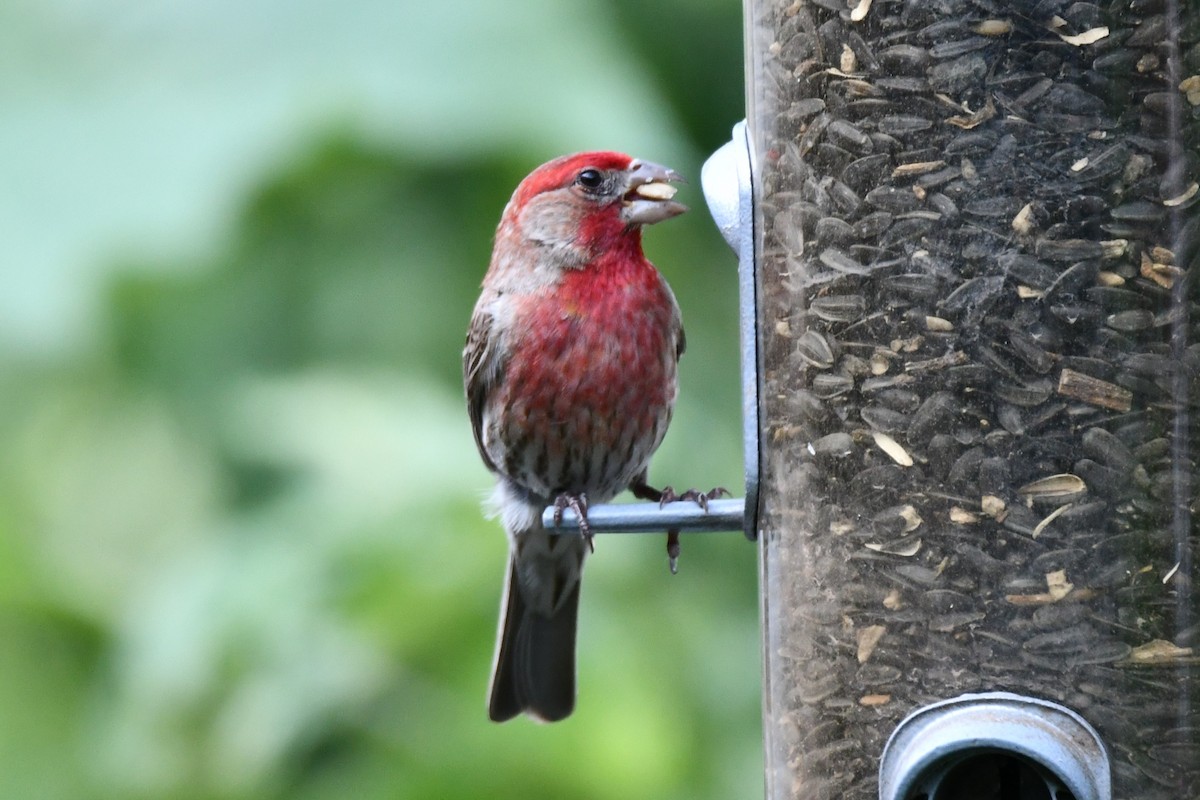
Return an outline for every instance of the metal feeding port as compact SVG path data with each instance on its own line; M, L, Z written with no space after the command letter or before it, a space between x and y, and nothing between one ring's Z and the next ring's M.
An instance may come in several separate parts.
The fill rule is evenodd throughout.
M1110 767L1106 749L1099 735L1079 714L1049 701L1001 692L967 695L931 704L910 714L895 730L884 749L880 769L879 800L970 800L981 797L994 797L1000 800L1112 800Z
M713 219L725 239L739 257L739 301L745 461L745 498L709 499L704 507L688 499L660 504L655 502L597 505L586 510L590 533L660 533L664 531L695 533L742 530L750 541L757 539L756 516L759 466L758 419L758 366L755 291L755 246L750 147L744 120L734 127L732 139L713 154L702 168L702 187ZM548 507L543 513L542 525L549 530L570 533L579 531L579 517L573 510Z

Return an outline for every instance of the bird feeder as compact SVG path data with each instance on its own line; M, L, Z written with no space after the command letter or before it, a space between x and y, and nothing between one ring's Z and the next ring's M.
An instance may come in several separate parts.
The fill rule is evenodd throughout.
M746 463L761 464L756 500L745 507L761 552L767 797L783 799L1175 800L1200 796L1200 612L1194 551L1200 540L1196 458L1200 449L1200 6L1180 0L994 2L990 0L748 0L749 118L704 170L713 214L742 259L744 301L755 308L748 415L759 433Z
M740 259L747 493L700 510L686 503L592 509L592 530L744 530L760 547L764 671L764 729L768 800L1172 800L1200 797L1200 608L1195 551L1200 540L1200 7L1188 0L746 0L748 117L704 167L702 184L714 219Z

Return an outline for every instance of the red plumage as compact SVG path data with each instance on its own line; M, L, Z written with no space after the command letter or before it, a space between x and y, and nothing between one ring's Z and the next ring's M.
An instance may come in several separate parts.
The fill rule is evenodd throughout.
M558 720L570 714L575 700L574 659L579 582L587 545L581 536L548 534L540 524L542 509L560 499L604 503L644 477L649 460L665 433L676 397L676 363L685 346L679 311L669 287L642 253L640 228L687 210L672 200L675 172L614 152L568 155L539 167L519 185L502 216L491 261L471 323L464 355L464 378L473 430L482 458L498 479L493 501L510 539L510 567L491 688L489 715L498 722L524 712L540 720Z

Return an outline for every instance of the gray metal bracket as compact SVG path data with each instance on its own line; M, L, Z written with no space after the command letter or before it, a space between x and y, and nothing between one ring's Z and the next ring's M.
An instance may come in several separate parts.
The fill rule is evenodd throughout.
M655 503L609 504L591 507L586 514L592 533L648 533L675 530L682 532L703 532L743 530L748 539L757 539L757 502L759 475L758 359L757 342L755 243L751 147L746 124L743 120L734 126L731 140L711 155L702 168L701 184L710 213L722 235L738 256L741 369L743 392L743 429L745 468L745 497L709 501L707 513L692 501L676 501L661 507ZM578 531L578 521L571 510L564 510L559 525L555 524L553 507L543 511L543 526L566 533Z
M734 531L741 527L744 513L744 500L740 498L709 500L707 512L693 501L675 501L661 508L657 503L644 503L599 505L588 509L588 522L592 532L629 533L663 532L669 528L694 533ZM578 518L570 508L563 510L560 528L569 531L578 531ZM552 527L554 511L551 507L543 516L543 526Z
M713 218L726 241L738 256L742 397L745 488L743 530L748 539L757 540L757 515L760 466L759 425L759 382L760 368L758 348L757 312L756 237L754 211L753 152L747 124L744 120L734 125L731 140L716 151L704 164L701 177L702 187Z

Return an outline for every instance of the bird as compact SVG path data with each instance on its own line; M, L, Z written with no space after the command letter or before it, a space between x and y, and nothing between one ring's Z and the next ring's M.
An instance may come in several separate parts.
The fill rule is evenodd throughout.
M560 721L572 713L576 699L576 635L582 568L592 544L586 509L629 489L638 497L662 501L677 497L668 487L659 491L646 484L649 461L666 434L677 396L677 365L686 345L679 306L667 282L642 252L642 228L683 214L688 208L674 199L681 176L672 169L618 152L600 151L562 156L539 166L520 182L504 210L495 233L493 251L469 325L463 356L464 387L475 444L497 483L488 504L505 528L509 547L508 569L489 690L488 715L499 723L523 714L542 722ZM560 517L566 507L576 511L581 535L548 531L542 524L543 511L552 505Z

